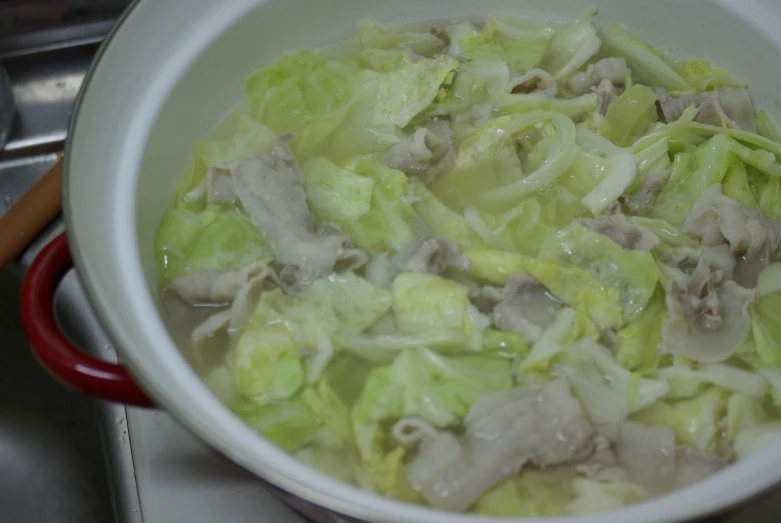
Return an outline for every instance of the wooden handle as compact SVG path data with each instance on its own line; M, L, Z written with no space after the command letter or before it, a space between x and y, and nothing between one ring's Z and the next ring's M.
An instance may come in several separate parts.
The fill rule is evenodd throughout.
M23 250L54 218L58 213L61 207L61 161L59 157L57 161L50 169L20 200L0 218L0 269L4 266Z

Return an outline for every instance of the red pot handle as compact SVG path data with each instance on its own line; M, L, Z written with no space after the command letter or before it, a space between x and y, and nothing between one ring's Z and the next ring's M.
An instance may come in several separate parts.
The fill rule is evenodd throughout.
M36 258L28 270L23 281L21 296L21 309L23 328L35 355L44 368L60 380L85 394L102 399L143 407L153 407L154 403L133 380L129 373L123 366L98 359L87 354L76 347L62 334L54 318L54 296L59 282L74 265L64 232L47 245Z

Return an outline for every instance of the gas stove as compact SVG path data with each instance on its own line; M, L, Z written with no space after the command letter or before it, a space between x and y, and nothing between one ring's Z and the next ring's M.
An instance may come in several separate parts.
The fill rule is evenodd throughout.
M174 521L193 523L255 523L357 523L286 495L219 456L162 410L146 410L105 403L97 403L112 489L114 519L121 523L168 523ZM6 35L0 42L0 62L8 70L17 104L17 120L6 147L0 153L0 215L52 165L66 138L67 125L76 95L97 48L116 18L129 2L125 0L0 1L0 34ZM61 283L56 299L56 312L61 325L71 339L86 350L105 359L116 361L117 356L110 341L103 332L80 285L74 270ZM775 490L728 513L699 523L775 522L781 512L781 490ZM17 268L27 266L43 246L64 229L59 218L32 244L16 263ZM0 513L0 522L13 521Z

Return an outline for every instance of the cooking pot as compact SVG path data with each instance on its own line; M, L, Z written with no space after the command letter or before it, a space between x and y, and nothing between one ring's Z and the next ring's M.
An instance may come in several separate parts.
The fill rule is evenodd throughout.
M781 76L781 3L777 0L479 0L148 0L133 3L100 50L77 102L64 159L64 209L68 234L49 245L31 267L23 289L23 317L30 342L42 363L62 380L90 395L134 405L163 407L224 456L288 492L329 509L369 522L490 523L494 518L454 514L394 501L346 484L311 469L257 435L211 394L178 350L162 319L155 266L154 235L194 145L242 99L244 77L288 50L331 43L352 33L361 18L403 23L435 19L479 16L491 13L573 19L592 6L600 9L599 23L623 22L639 36L678 56L705 57L749 80L756 103L781 116L777 99ZM781 481L781 443L779 439L749 458L696 485L641 504L598 515L547 520L562 523L648 523L680 521L722 509ZM52 298L57 282L72 264L67 245L95 310L122 356L123 366L97 361L76 349L60 334L52 317Z

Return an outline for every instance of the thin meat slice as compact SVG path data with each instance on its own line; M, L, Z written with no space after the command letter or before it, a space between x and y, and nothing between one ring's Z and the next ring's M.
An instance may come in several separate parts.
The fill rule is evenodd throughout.
M366 279L375 286L383 288L388 288L397 275L403 272L442 274L448 267L463 268L469 263L458 251L457 247L447 240L422 237L408 245L399 252L392 256L382 253L371 259L366 268Z
M409 482L419 490L433 507L463 512L485 492L495 485L514 475L525 465L545 468L580 460L591 454L594 448L594 430L584 415L581 405L571 394L566 380L557 380L543 386L522 388L481 398L473 405L465 419L465 433L459 438L448 432L441 433L422 448L407 470Z
M729 464L721 457L703 453L697 450L684 447L679 447L676 452L676 475L674 488L683 488L698 482L720 471Z
M233 271L208 270L179 277L173 280L163 291L176 294L189 305L226 305L233 302L241 290L246 284L254 279L264 281L268 278L274 281L275 277L272 270L266 264L256 263L239 270Z
M317 226L308 208L302 182L296 170L295 158L287 144L293 133L286 133L279 136L272 152L248 159L220 164L214 168L230 173L234 190L253 223L269 243L277 262L288 267L279 275L300 285L306 285L329 274L338 266L343 270L349 270L365 262L367 258L363 251L352 248L350 238L333 225Z
M610 214L604 214L592 219L579 219L578 221L581 225L606 236L625 249L629 250L650 251L656 247L660 242L659 238L648 229L632 222L619 212Z
M697 94L688 94L675 98L663 88L655 87L653 89L657 97L659 110L665 122L670 123L678 120L686 109L694 104L699 110L695 121L717 126L725 124L729 127L745 130L751 132L756 132L756 128L754 104L747 90L742 88L721 87L713 91Z
M164 289L164 294L174 294L190 306L228 306L211 315L193 329L191 336L192 342L199 343L221 332L228 330L238 331L246 325L259 299L262 292L280 284L272 269L263 263L256 263L236 271L224 271L210 270L177 278Z
M569 85L570 89L576 94L583 94L588 92L599 85L604 81L608 81L612 85L624 85L627 76L630 72L626 62L623 58L605 58L587 67L586 71L576 73L570 78Z
M185 195L185 200L192 201L203 201L204 198L207 203L222 204L233 204L236 198L230 174L224 170L217 167L210 167L207 172L206 176L201 183Z
M735 200L722 194L721 184L715 184L704 191L688 215L682 228L684 232L700 240L701 244L710 247L725 244L729 245L731 251L746 260L765 263L781 249L781 227L758 211L741 205Z
M624 194L618 199L621 203L634 214L645 215L650 212L658 195L666 185L670 178L672 170L658 167L652 167L649 171L642 187L635 193L631 195Z
M467 447L488 455L495 453L522 456L523 462L544 468L585 458L592 453L594 431L579 402L571 393L567 381L558 379L543 386L515 389L513 394L503 393L505 402L499 403L485 397L476 401L465 418L466 429L464 436Z
M650 493L654 495L662 495L673 488L676 477L676 446L675 435L670 428L659 426L649 426L625 420L620 426L616 446L616 457L619 464L626 469L632 481L643 487Z
M611 105L618 99L619 95L618 91L610 80L604 80L596 87L597 103L596 112L602 116L606 116Z
M661 348L664 353L679 354L701 363L716 363L728 359L745 341L751 329L751 319L749 313L749 308L754 298L754 291L742 287L732 280L727 279L723 271L713 269L703 258L699 258L695 269L689 274L680 273L678 277L670 279L667 285L665 300L668 312L668 317L663 327Z
M543 332L555 319L554 308L560 305L560 301L556 298L538 281L523 273L518 273L509 278L504 288L486 287L474 291L470 297L480 312L489 313L494 326L500 330L520 333L531 343L537 342Z

